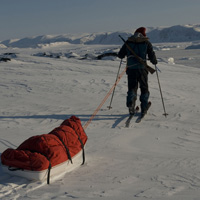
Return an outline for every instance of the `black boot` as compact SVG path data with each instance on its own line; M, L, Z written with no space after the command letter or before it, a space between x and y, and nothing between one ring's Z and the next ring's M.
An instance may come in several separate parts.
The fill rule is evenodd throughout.
M129 107L129 113L130 115L134 115L135 113L135 108L133 107Z
M151 104L150 100L145 108L144 109L141 105L141 117L144 117L147 113L147 112L151 105Z
M135 113L135 105L136 99L134 99L132 103L128 105L129 113L130 115L134 115Z

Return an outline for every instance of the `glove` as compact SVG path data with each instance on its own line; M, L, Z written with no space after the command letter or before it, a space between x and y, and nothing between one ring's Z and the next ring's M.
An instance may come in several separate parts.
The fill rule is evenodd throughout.
M151 63L155 65L158 63L157 60L155 60Z

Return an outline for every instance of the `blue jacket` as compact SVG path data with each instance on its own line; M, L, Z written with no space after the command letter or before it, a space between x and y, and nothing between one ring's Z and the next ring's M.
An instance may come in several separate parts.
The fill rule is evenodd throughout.
M126 42L138 56L144 60L145 63L146 61L146 57L148 54L148 59L150 60L153 65L157 64L157 60L155 54L155 53L153 50L152 44L150 43L148 38L143 36L141 33L135 33L133 36L129 37L127 41ZM131 52L126 46L125 43L120 50L118 54L118 57L122 59L126 56L127 56L127 66L128 70L133 69L143 69L146 67L140 63L134 56Z

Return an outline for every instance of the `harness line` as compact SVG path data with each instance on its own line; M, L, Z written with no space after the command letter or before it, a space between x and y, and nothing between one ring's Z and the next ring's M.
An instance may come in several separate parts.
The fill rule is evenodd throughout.
M84 130L86 130L86 129L91 122L94 118L103 105L106 101L116 86L119 82L122 77L126 71L127 69L127 67L125 67L125 68L118 77L116 81L112 87L104 98L100 104L94 112L90 118L83 127Z

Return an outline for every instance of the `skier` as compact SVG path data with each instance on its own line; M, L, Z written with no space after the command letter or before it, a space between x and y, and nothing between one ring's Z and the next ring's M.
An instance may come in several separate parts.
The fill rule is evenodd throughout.
M126 56L127 56L127 71L126 71L128 78L128 88L126 105L129 109L129 111L130 115L134 115L135 111L135 104L137 99L137 95L138 85L140 86L141 92L140 98L141 106L141 116L143 116L147 113L148 107L148 101L150 93L148 87L148 72L145 66L138 61L127 47L125 43L121 48L118 54L118 57L122 59ZM155 53L153 50L152 44L150 43L149 39L146 35L146 28L142 27L139 27L135 32L126 42L136 54L137 55L141 58L142 58L145 63L146 61L146 57L148 54L148 57L152 64L156 65L157 61Z

